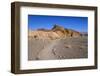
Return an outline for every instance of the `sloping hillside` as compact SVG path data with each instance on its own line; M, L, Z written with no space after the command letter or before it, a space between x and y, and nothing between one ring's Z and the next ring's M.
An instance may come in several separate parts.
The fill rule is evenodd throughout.
M32 30L32 31L29 30L28 34L29 38L42 39L57 39L71 37L77 37L81 36L81 33L77 32L77 31L65 28L62 27L56 24L55 24L53 28L51 30L43 29Z

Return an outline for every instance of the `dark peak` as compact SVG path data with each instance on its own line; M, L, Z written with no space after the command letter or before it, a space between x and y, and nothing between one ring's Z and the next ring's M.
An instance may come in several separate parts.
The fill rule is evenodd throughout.
M47 31L47 32L52 30L41 28L40 28L36 30L41 31Z
M65 29L63 27L57 24L55 24L52 29L52 30L57 29Z
M41 28L40 28L36 30L42 31L47 29Z

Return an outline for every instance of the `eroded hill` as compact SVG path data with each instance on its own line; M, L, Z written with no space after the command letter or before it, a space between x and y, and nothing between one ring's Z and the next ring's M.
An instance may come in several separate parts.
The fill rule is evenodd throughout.
M81 35L81 33L77 31L69 29L67 29L55 24L53 28L51 30L43 29L32 30L31 32L30 29L28 33L29 39L33 38L38 39L52 39L50 40L57 39L61 39L59 38L63 39L61 38L74 37L80 37Z

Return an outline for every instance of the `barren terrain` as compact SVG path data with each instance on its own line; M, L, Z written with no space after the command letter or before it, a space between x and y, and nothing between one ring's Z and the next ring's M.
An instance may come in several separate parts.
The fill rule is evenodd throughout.
M28 60L47 60L62 59L68 59L83 58L87 58L88 56L88 50L87 45L88 47L87 42L87 36L83 37L71 37L60 39L51 40L49 39L38 39L32 38L28 40Z

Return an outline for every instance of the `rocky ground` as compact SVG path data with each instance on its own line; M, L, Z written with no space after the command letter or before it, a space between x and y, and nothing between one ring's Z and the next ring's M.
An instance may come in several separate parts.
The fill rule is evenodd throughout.
M88 56L88 50L87 46L88 48L87 41L87 37L75 37L77 38L73 37L69 37L65 39L57 39L53 40L45 39L35 39L33 38L28 40L28 60L47 60L62 59L68 59L83 58L87 58Z

